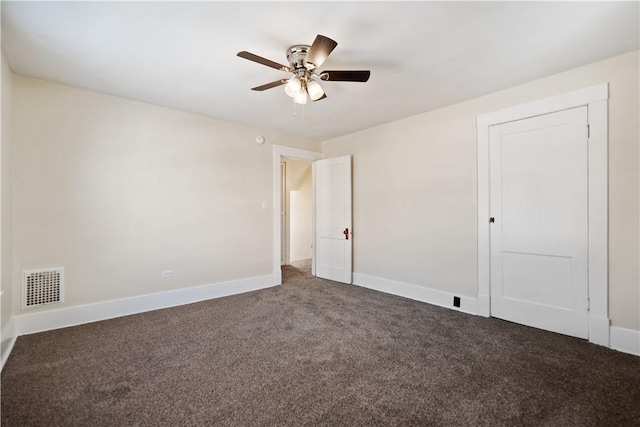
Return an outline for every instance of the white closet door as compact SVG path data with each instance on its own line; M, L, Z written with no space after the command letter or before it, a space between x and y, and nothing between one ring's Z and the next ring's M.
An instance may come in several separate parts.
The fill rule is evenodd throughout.
M490 169L491 215L495 221L491 225L491 316L543 329L583 338L588 338L587 312L588 308L588 242L587 107L582 107L490 127Z

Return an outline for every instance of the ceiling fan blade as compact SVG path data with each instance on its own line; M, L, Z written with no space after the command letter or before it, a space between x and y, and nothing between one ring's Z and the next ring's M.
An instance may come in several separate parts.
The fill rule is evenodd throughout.
M276 81L256 87L255 87L250 90L258 91L262 91L276 87L285 84L289 80L285 79L281 79Z
M329 55L335 48L337 46L337 42L327 37L318 34L307 54L303 62L306 68L310 70L320 67Z
M238 52L237 56L269 67L288 72L293 71L289 67L275 62L264 58L246 51Z
M362 70L354 71L348 70L350 71L323 71L319 76L321 80L328 81L334 81L357 82L367 82L371 74L369 70Z
M317 102L326 98L327 98L327 95L325 94L324 93L321 97L314 101L312 102Z

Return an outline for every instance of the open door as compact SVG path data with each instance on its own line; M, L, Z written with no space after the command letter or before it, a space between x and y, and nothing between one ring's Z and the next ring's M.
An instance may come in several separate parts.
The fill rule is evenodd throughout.
M315 187L315 225L314 268L316 276L348 284L352 284L352 201L351 172L351 155L316 161L313 165L313 172Z

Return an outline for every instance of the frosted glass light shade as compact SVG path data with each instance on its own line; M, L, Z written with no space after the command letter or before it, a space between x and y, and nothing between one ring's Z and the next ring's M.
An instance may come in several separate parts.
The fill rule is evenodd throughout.
M302 87L302 83L299 78L298 78L294 76L289 80L284 89L286 94L291 97L294 97L298 95L301 91Z
M293 102L297 104L306 104L307 102L307 94L306 90L302 89L293 99Z
M311 100L315 101L321 98L324 94L324 92L320 84L315 81L311 80L310 79L307 83L307 91Z

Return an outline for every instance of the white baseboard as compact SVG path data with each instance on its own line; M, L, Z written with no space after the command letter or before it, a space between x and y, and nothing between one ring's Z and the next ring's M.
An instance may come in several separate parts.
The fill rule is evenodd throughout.
M431 304L436 305L471 314L478 314L478 303L477 299L472 297L454 294L418 285L405 283L396 281L358 273L353 273L353 284L375 290ZM453 300L454 296L460 296L461 303L459 308L453 306Z
M11 318L5 328L1 331L0 336L0 372L1 372L12 350L16 340L17 336L15 332L14 324L13 318Z
M15 336L40 332L67 327L134 314L198 302L262 289L274 286L273 275L261 276L163 292L103 302L70 307L29 314L18 315L12 318L15 328Z
M0 372L6 362L18 336L67 327L160 309L183 305L272 287L280 283L275 274L224 282L116 300L21 315L12 317L1 333ZM453 307L454 294L417 285L400 282L354 272L353 281L355 285L471 314L483 315L483 299L481 295L477 298L461 296L461 308ZM640 356L640 331L616 327L609 327L609 319L590 319L590 341L623 352Z
M640 356L640 331L628 329L612 326L610 329L610 347L616 350L634 355Z

